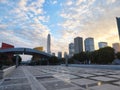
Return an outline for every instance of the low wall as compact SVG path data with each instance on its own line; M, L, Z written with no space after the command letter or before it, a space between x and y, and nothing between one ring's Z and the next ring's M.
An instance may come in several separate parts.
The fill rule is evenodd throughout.
M10 74L15 68L15 66L11 66L11 67L1 70L0 71L0 79L1 79Z

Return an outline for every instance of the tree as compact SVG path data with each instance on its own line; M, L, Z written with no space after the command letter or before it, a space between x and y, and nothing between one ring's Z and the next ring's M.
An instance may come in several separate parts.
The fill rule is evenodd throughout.
M101 64L108 64L112 63L112 62L114 59L114 49L110 47L104 47L106 48L102 48L98 50L91 52L90 59L91 57L91 61L92 63Z
M116 55L119 60L120 58L120 52L117 52Z
M53 56L49 58L49 64L54 65L58 64L59 62L57 57Z

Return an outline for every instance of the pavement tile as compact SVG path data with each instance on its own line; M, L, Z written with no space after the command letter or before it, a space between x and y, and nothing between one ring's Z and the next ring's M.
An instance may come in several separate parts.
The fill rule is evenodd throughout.
M118 79L106 77L100 76L96 77L89 77L92 79L102 81L113 81Z
M118 86L116 86L108 84L103 84L105 85L91 87L90 89L93 90L120 90L120 87Z

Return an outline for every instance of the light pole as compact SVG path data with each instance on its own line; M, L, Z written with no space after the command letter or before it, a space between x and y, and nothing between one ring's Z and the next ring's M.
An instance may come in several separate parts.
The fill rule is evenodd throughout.
M19 55L16 55L16 69L18 67L18 63Z
M65 60L65 65L68 66L68 55L66 55Z

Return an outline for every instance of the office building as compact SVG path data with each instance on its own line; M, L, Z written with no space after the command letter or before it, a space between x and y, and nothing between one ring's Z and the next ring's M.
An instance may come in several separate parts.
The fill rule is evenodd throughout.
M51 39L50 34L48 34L47 39L47 53L51 54Z
M58 52L58 58L61 59L62 57L62 52Z
M67 52L64 52L64 58L67 58Z
M90 51L94 51L94 39L90 37L91 38L86 38L84 42L85 46L85 51L92 52Z
M115 51L115 53L120 52L120 44L118 43L113 43L112 45Z
M119 36L120 39L120 17L116 17L117 24Z
M75 38L74 39L74 53L77 54L83 51L83 41L82 37L77 37Z
M102 48L109 46L107 44L107 42L100 42L98 43L99 49Z
M69 46L69 57L72 57L74 54L74 43L70 43Z

